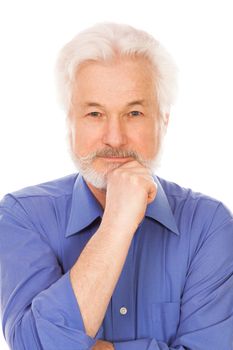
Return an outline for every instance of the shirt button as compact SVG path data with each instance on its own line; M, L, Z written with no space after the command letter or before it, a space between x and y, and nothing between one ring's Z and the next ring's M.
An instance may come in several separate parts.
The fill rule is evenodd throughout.
M120 314L123 315L127 314L127 308L125 307L121 307L120 310Z

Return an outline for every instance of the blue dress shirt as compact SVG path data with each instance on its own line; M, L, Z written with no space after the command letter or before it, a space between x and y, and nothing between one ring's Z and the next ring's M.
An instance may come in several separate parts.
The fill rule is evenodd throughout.
M80 175L74 174L58 180L27 188L5 196L0 205L0 277L2 321L4 334L12 350L80 350L91 349L98 338L113 342L116 350L165 350L170 349L185 350L233 350L233 216L220 202L153 176L158 185L158 192L154 201L148 205L145 216L134 236L121 274L107 309L103 322L94 339L86 334L79 306L71 286L69 272L88 241L98 228L103 214L103 210Z

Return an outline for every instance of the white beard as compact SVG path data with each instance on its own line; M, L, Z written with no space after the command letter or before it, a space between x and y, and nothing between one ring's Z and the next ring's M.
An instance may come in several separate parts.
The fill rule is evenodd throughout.
M148 160L143 159L139 154L133 151L126 151L109 149L105 150L99 151L94 152L84 157L80 157L74 154L70 148L70 154L73 161L76 167L79 172L83 177L85 181L91 184L95 187L104 191L107 189L107 176L109 172L121 166L122 164L121 162L117 163L118 162L106 163L105 169L100 172L95 169L93 165L94 159L98 156L106 156L131 157L147 168L151 170L152 173L156 171L159 167L161 162L162 148L161 144L156 156L152 159Z

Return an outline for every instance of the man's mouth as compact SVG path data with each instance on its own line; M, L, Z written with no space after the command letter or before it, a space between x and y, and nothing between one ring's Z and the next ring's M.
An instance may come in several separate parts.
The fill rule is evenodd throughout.
M113 156L109 157L110 156L106 157L99 157L107 161L116 161L120 162L125 161L132 160L132 157L121 157Z

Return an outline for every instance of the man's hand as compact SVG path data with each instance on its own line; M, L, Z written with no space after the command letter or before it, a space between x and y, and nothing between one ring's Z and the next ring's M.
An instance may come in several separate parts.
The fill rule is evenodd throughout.
M112 343L105 341L101 340L97 340L96 344L95 344L93 348L92 346L92 350L114 350L114 347Z
M143 217L144 217L147 205L153 201L156 195L157 187L152 176L151 170L145 167L136 161L130 161L115 169L108 174L107 181L106 201L104 214L103 218L103 222L108 221L111 225L116 224L120 229L124 228L124 231L132 232L132 228L135 232Z

